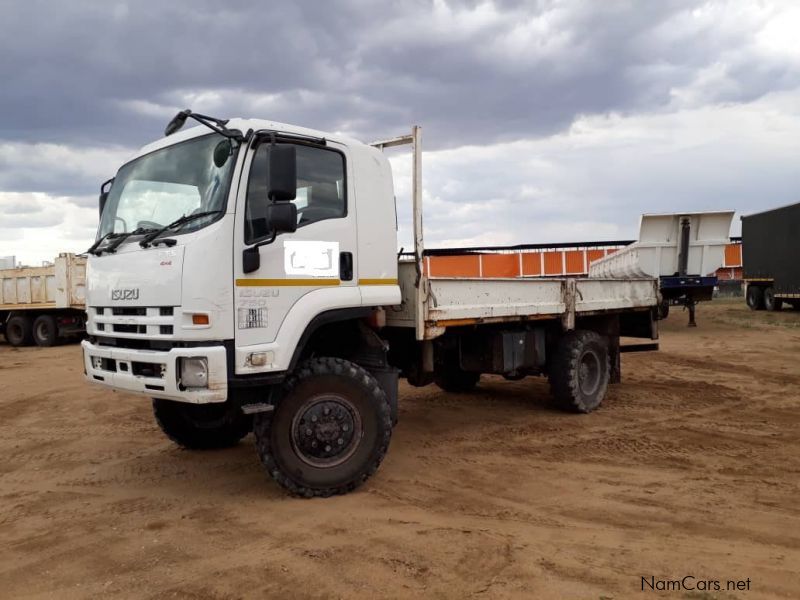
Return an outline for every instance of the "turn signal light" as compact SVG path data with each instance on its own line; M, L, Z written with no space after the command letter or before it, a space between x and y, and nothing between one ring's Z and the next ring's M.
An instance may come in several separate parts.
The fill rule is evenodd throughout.
M192 321L193 325L208 325L210 321L209 320L209 316L205 314L192 314Z

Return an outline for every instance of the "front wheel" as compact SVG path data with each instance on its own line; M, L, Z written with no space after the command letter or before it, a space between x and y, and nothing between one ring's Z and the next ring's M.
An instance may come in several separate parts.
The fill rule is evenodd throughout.
M572 412L588 413L599 407L604 398L610 378L610 363L607 339L593 331L577 330L563 335L556 348L554 357L549 368L549 379L553 396L559 407Z
M191 449L213 449L234 446L252 430L252 418L244 414L238 406L228 402L203 404L194 404L158 399L153 399L153 408L156 421L166 436L179 445Z
M392 431L389 402L382 388L371 374L356 364L339 358L323 357L307 360L285 381L281 395L273 412L256 414L254 425L256 446L261 462L269 475L291 493L307 497L341 494L354 490L363 483L376 471L388 449Z

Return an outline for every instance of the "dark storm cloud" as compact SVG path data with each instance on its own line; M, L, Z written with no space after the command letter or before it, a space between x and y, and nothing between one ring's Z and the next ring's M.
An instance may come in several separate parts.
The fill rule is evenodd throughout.
M194 97L193 110L215 109L222 115L257 116L346 132L369 139L404 130L412 121L427 124L427 148L546 135L565 129L577 115L610 111L653 110L669 102L671 88L688 82L696 71L715 59L722 48L744 43L740 36L687 27L680 19L698 5L694 2L665 1L648 3L594 2L564 4L551 2L434 3L417 0L400 2L212 2L208 0L113 2L46 2L31 0L3 5L0 68L4 89L0 97L0 139L44 141L74 145L123 144L137 146L160 135L170 108L181 108ZM775 68L738 63L737 77L775 80ZM740 92L750 97L764 86Z

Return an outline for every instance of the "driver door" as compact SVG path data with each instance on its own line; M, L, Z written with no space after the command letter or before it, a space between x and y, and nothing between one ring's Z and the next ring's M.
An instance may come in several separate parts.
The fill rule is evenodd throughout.
M242 267L242 250L269 238L271 234L266 221L267 189L270 143L262 143L249 153L249 163L244 166L248 184L240 186L237 201L236 238L234 262L235 292L235 341L237 347L269 343L275 341L282 326L295 330L319 312L330 309L361 305L358 283L357 246L355 204L349 184L350 175L344 147L328 141L326 146L280 141L293 144L296 148L297 166L297 194L294 202L298 211L298 226L296 232L279 234L273 242L260 247L260 267L254 272L244 273ZM292 309L300 301L303 307L292 314Z

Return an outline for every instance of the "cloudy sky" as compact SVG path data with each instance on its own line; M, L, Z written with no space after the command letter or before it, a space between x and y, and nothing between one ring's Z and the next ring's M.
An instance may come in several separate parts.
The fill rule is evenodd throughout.
M33 265L62 251L84 251L95 236L97 187L138 147L160 136L169 117L183 107L219 116L252 116L345 133L368 141L406 132L412 123L424 126L425 235L429 247L635 238L639 213L733 208L741 214L800 200L800 168L796 165L800 135L800 5L796 2L568 1L345 0L341 1L73 0L0 0L0 251ZM398 204L409 197L408 158L395 155ZM401 212L402 244L408 246L407 210Z

